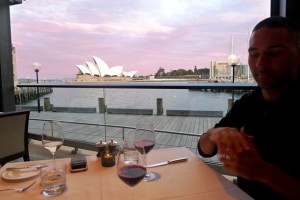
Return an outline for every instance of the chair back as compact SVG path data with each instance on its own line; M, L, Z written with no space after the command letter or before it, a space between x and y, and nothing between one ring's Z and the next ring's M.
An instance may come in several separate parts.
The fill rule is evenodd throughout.
M28 129L29 117L30 111L13 111L9 112L0 113L0 165L4 165L7 162L23 157L24 161L30 161L29 155L28 144Z

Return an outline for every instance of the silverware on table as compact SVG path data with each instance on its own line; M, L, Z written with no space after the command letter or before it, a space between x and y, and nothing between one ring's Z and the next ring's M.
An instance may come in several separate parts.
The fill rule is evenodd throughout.
M7 167L6 170L10 171L8 170L13 170L28 169L35 169L33 168L38 169L43 168L49 166L47 165L30 165L26 166L21 166L11 167Z
M10 188L0 189L0 193L2 191L14 190L21 193L22 192L26 191L28 189L37 182L35 181L29 185L25 187L17 188Z
M186 161L189 159L186 157L181 157L183 158L173 159L171 160L158 163L149 165L147 165L147 168L151 168L165 165L177 163Z

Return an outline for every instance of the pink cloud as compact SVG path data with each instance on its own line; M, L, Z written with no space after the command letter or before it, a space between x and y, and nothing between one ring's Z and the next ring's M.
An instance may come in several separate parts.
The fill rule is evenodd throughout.
M30 64L35 61L42 63L42 68L40 72L40 77L51 78L74 78L78 70L76 64L83 64L87 61L92 61L92 56L100 57L110 66L123 66L124 71L138 71L137 74L154 74L161 66L167 71L180 68L193 69L195 65L199 68L208 67L211 61L226 61L230 51L230 37L234 35L234 50L243 63L247 62L247 44L249 32L256 23L269 15L269 1L242 1L235 0L227 2L213 0L209 1L189 1L185 3L179 0L174 0L170 5L167 1L157 0L149 1L145 0L134 2L129 0L93 1L89 0L59 1L50 0L36 1L23 1L23 4L11 7L11 19L12 41L17 53L17 78L34 77L34 73Z

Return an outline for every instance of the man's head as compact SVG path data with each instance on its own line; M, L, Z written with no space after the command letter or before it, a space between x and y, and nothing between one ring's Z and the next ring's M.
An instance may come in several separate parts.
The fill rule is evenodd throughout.
M300 26L294 21L288 18L279 16L273 16L275 17L270 17L265 19L261 21L254 27L252 32L256 31L261 28L281 28L289 30L290 32L294 34L296 44L300 47Z
M297 23L287 18L276 16L278 17L270 17L259 22L253 29L250 39L248 53L249 51L248 61L253 77L261 88L266 91L282 91L289 86L296 80L300 62L300 29Z

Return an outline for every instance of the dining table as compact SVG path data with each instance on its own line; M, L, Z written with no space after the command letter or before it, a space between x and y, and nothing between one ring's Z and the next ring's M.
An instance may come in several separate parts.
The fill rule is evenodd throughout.
M160 175L159 179L149 182L142 181L133 188L130 187L120 180L117 174L116 165L111 167L102 167L100 158L96 156L86 156L88 168L86 171L72 173L69 171L71 158L67 158L57 159L57 161L64 162L67 168L67 188L63 194L50 199L77 200L114 200L129 199L160 200L164 199L173 200L228 200L236 199L247 200L253 199L232 182L214 170L209 166L198 156L185 147L177 147L173 148L157 149L150 151L147 155L147 163L148 165L170 160L183 157L187 157L186 161L152 168L148 168L148 171L155 172ZM0 192L0 199L3 200L7 199L11 200L28 199L28 200L45 199L49 198L41 194L42 187L40 184L40 177L36 176L28 180L20 181L9 181L2 179L0 181L0 188L16 188L28 185L35 180L37 181L34 185L24 192L20 193L15 191L6 191ZM11 162L5 164L0 170L0 174L6 171L6 168L17 166L24 162ZM35 164L41 164L49 162L49 160L37 160L25 162Z

